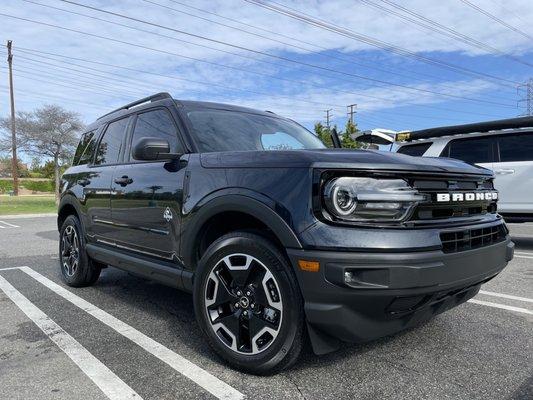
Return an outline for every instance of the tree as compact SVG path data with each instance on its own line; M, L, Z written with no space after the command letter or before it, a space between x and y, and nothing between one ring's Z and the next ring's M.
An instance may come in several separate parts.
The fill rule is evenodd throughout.
M59 200L59 181L62 163L66 160L71 158L75 149L78 139L79 134L83 128L83 124L78 114L73 112L68 111L57 105L46 105L31 112L18 112L16 117L17 131L17 145L26 153L48 158L53 162L55 183L56 204ZM0 121L0 127L5 127L8 122L6 118ZM6 146L6 138L0 141L0 149Z
M331 137L331 133L328 127L325 127L319 122L315 124L314 128L315 132L319 138L326 146L331 148L333 147L333 143Z
M343 148L351 148L355 149L360 148L365 148L362 144L353 139L352 136L359 131L357 125L348 120L346 125L345 130L341 135L341 142Z

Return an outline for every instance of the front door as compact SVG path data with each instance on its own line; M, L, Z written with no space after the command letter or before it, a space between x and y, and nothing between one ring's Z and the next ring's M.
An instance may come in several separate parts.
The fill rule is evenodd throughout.
M111 207L114 230L114 241L120 247L149 256L161 258L170 261L176 261L179 253L180 216L182 201L182 191L185 173L186 155L181 160L147 162L134 160L131 156L131 148L141 137L157 137L169 141L171 152L183 154L183 147L179 138L177 126L169 112L164 107L137 114L124 165L117 166L112 183Z

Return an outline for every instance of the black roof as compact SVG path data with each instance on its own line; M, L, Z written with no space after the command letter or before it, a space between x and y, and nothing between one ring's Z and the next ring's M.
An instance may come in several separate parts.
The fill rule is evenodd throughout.
M246 112L271 116L275 114L270 111L263 111L245 107L221 103L200 101L182 100L173 99L169 93L161 92L135 101L134 101L111 111L101 116L93 123L89 125L87 129L93 129L101 124L124 114L128 114L129 110L135 107L139 107L146 106L154 102L171 101L178 107L206 109L207 108ZM284 117L278 116L278 117L286 119Z
M446 126L426 129L399 134L402 140L408 141L454 135L460 134L484 132L495 131L507 129L529 128L533 128L533 116L529 116L523 117L489 121L459 125Z

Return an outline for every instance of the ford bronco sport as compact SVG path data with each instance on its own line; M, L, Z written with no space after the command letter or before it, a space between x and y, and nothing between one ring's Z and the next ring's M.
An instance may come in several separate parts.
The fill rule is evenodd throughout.
M110 266L193 293L197 322L211 347L234 367L257 374L273 373L294 363L307 337L316 354L337 350L342 342L361 342L398 332L475 297L481 285L496 276L513 256L513 244L496 207L498 193L494 189L491 171L454 160L414 157L386 152L327 149L313 134L291 120L270 113L229 105L172 99L170 95L162 93L137 101L107 114L89 126L80 141L72 165L62 177L58 222L60 233L60 268L66 284L76 287L95 284L103 267Z

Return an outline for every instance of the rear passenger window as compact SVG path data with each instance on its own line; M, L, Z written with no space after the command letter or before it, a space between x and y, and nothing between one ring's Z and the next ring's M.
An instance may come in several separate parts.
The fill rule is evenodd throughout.
M84 165L90 163L92 160L94 153L96 139L95 135L96 131L89 131L91 132L84 133L81 138L77 148L75 154L73 161L73 165Z
M132 148L142 137L158 137L156 138L167 140L170 146L170 153L183 153L183 149L178 139L176 126L175 125L170 114L164 109L155 110L139 114L136 121L132 137ZM130 160L134 162L140 162L132 159Z
M432 143L433 142L429 142L427 143L422 143L409 145L405 145L399 148L397 152L401 154L404 154L412 156L421 156L428 150Z
M123 119L110 123L107 128L98 146L95 163L96 165L117 163L119 161L119 157L122 147L129 118L123 118Z
M533 132L526 132L528 133L511 134L498 136L498 141L500 160L502 162L525 161L533 161Z
M441 157L446 157L455 158L471 164L494 162L493 151L493 144L496 138L492 137L474 137L476 138L458 139L450 141L441 154Z

